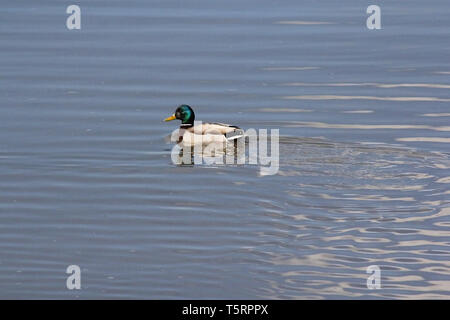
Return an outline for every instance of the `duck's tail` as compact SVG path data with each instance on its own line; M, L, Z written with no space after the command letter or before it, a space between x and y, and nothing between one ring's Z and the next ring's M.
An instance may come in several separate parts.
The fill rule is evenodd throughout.
M225 134L227 140L235 140L244 137L244 131L241 129L237 127L236 128L236 129L232 131Z

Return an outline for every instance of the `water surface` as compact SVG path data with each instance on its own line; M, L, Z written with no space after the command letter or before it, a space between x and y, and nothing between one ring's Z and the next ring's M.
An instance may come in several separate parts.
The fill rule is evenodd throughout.
M382 30L366 29L367 4L359 1L172 1L78 1L82 11L82 29L69 31L65 26L67 1L18 1L3 3L0 20L0 298L82 298L197 299L416 298L450 298L450 190L449 106L450 98L450 8L447 1L378 2L382 10ZM277 175L261 177L257 165L227 166L174 166L170 159L171 146L163 140L177 125L162 122L181 102L194 106L198 120L232 123L243 128L280 129L280 168ZM66 290L67 265L79 264L82 274L82 290ZM377 264L382 270L382 290L366 289L366 267Z

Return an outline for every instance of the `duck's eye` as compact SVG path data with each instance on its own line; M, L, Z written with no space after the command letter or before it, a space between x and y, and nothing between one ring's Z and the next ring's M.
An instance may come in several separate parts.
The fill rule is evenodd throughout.
M180 112L176 112L175 116L177 117L175 118L181 118L181 116Z

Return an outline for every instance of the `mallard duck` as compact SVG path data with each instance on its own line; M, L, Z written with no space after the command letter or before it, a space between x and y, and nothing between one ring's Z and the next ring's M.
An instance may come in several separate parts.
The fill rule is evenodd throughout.
M189 105L183 104L178 107L173 115L163 120L166 121L171 121L177 119L182 121L179 130L175 135L175 139L180 144L193 146L197 143L201 143L203 145L214 143L224 143L235 140L243 136L243 131L239 127L222 123L202 123L194 126L195 115L193 110Z

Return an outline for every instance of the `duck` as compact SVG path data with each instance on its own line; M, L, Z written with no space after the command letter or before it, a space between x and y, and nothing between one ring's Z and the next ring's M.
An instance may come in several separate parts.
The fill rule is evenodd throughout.
M195 118L195 114L192 108L186 104L182 104L177 107L175 111L171 116L164 119L165 122L171 121L176 119L181 121L179 129L172 134L172 141L176 141L179 145L188 146L193 146L199 143L203 145L208 145L214 143L223 143L232 142L244 136L243 130L237 126L218 122L201 122L201 124L194 124Z

